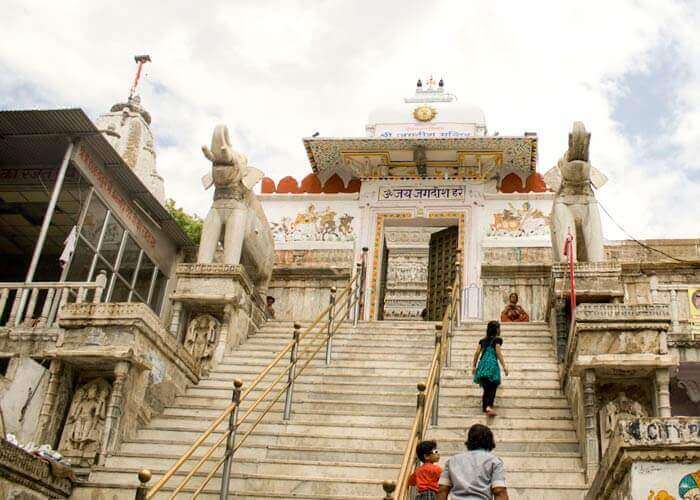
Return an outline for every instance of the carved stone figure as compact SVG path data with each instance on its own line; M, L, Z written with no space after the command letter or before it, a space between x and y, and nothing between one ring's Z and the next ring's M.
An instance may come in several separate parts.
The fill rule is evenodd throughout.
M555 261L563 262L568 260L564 253L566 239L570 233L573 238L574 261L599 262L604 260L604 252L601 221L593 187L600 189L608 179L589 163L589 151L590 135L581 122L574 122L572 131L569 135L569 148L556 165L545 174L545 182L556 191L551 216L551 230L552 246Z
M509 302L501 313L500 318L501 322L529 322L529 316L525 310L518 303L518 294L513 292L509 294Z
M60 451L69 459L73 465L84 466L94 465L100 446L105 426L108 402L111 391L111 384L104 379L100 378L91 381L81 387L74 395L61 439Z
M413 157L416 167L417 174L421 177L427 177L427 160L425 147L421 145L416 146L413 152Z
M627 397L624 392L619 392L617 397L613 400L609 401L599 412L599 416L601 435L601 449L604 454L609 441L613 436L619 420L628 419L648 416L648 413L640 403Z
M264 176L261 171L249 166L246 156L234 151L231 146L227 126L217 125L212 136L211 149L203 145L202 149L204 154L212 163L211 179L206 179L207 188L213 183L215 187L213 204L204 222L198 256L198 263L209 263L213 262L215 252L223 231L224 235L224 247L223 264L239 264L246 230L249 204L248 200L252 188Z
M198 362L201 374L207 374L210 368L211 362L216 345L220 328L220 322L215 318L208 314L203 314L194 318L189 324L184 344L185 349L192 354L193 358Z

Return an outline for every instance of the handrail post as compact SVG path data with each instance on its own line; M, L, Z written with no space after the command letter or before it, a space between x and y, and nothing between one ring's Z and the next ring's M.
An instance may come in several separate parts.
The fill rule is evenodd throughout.
M148 483L153 475L149 469L143 469L138 472L139 485L136 490L135 495L135 500L145 500L148 492Z
M238 416L238 411L240 403L241 389L243 382L239 379L235 379L233 383L234 387L232 397L232 402L234 408L229 415L228 436L226 443L225 458L222 471L222 475L220 495L220 500L224 500L228 499L230 481L230 477L233 459Z
M462 272L461 263L462 249L458 248L456 251L455 272L456 274L455 286L457 287L457 294L455 322L455 326L459 328L461 323L462 303Z
M431 423L432 426L438 426L438 418L440 390L440 380L441 376L443 343L442 342L443 339L442 324L435 324L435 348L439 350L438 361L438 367L434 383L434 387L435 395L432 402Z
M284 412L283 417L285 421L289 420L291 416L294 382L296 370L300 332L301 325L295 321L293 335L294 344L290 352L290 362L291 366L288 373L288 378L287 389L285 397Z
M364 316L365 295L366 279L367 259L368 247L363 247L362 250L361 271L360 280L360 295L359 304L360 302L359 312L361 317Z
M355 300L354 311L353 326L357 327L359 319L360 313L361 286L362 262L358 262L356 265L356 272L358 277L355 284L355 291L354 289Z
M332 336L335 310L335 304L337 288L333 286L330 288L329 307L327 329L327 333L326 356L325 361L326 365L330 365L331 361L332 351Z
M382 485L382 487L385 493L383 500L393 500L393 492L395 491L396 487L396 483L392 481L384 481Z
M449 302L447 305L447 311L448 317L446 335L446 345L443 346L443 353L441 353L441 357L444 361L445 366L449 368L451 361L451 344L453 328L454 308L453 295L453 288L449 286L445 288L449 298Z
M425 409L426 396L425 394L426 386L424 382L418 382L417 385L418 392L417 397L417 412L419 416L417 430L417 436L419 440L422 440L424 433L423 424Z

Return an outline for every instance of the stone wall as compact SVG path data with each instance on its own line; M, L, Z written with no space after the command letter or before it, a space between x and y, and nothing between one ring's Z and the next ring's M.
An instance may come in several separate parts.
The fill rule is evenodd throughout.
M66 368L72 367L75 387L68 387L68 381L58 379L56 383L58 389L54 395L74 393L72 407L76 404L75 395L87 384L102 378L109 387L108 408L118 405L119 411L108 411L102 445L100 461L104 459L104 453L117 448L122 440L131 438L138 428L144 425L190 385L199 382L199 368L196 361L175 336L168 332L149 308L142 304L70 304L61 311L59 323L65 330L62 338L53 352L49 353L60 365L57 376ZM48 400L45 404L44 418L39 427L50 425L52 409L58 403Z
M483 316L484 320L499 319L501 313L508 301L509 294L515 292L519 297L519 303L529 315L531 321L545 321L547 317L549 294L549 269L543 266L513 266L515 267L486 265L482 269Z
M336 249L334 250L277 250L274 271L267 294L275 298L274 308L277 319L301 321L311 321L328 305L330 288L334 286L340 289L347 284L353 273L353 249Z

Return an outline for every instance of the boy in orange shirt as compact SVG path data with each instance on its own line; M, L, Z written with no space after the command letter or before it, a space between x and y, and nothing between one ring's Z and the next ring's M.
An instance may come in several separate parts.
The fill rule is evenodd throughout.
M417 492L415 500L436 500L439 487L438 483L442 470L438 464L440 457L435 440L427 440L419 443L416 448L416 454L418 458L422 463L409 478L409 486L417 486Z

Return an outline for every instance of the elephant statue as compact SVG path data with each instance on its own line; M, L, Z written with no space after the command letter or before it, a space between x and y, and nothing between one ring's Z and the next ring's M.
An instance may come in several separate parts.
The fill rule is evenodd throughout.
M599 262L605 259L600 213L593 188L601 188L607 181L607 177L589 163L589 153L590 135L581 122L574 122L569 138L569 148L556 166L549 170L544 177L547 184L556 191L551 214L551 228L552 246L555 262L563 262L567 260L565 249L567 238L571 235L573 242L573 255L575 261L588 262Z

